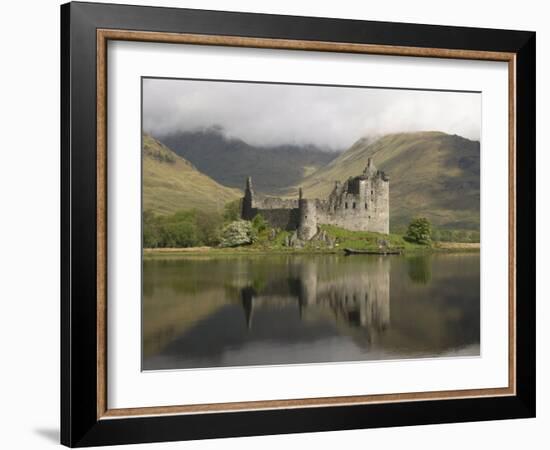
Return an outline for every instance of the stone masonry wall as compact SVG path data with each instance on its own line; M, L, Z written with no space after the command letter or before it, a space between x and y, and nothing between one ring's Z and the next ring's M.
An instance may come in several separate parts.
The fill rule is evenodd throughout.
M295 230L298 228L299 220L299 211L296 207L291 209L256 209L256 214L261 214L265 220L269 223L271 227L278 228L285 230Z
M377 180L372 183L366 182L363 191L359 194L344 194L340 197L338 202L325 201L317 200L317 212L316 216L318 224L335 225L353 231L370 231L389 234L389 183L379 180Z

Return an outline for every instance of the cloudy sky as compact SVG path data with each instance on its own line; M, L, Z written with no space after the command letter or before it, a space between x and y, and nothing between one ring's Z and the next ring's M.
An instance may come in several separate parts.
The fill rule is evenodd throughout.
M143 126L145 132L161 135L177 131L191 131L220 125L227 136L239 138L253 145L301 144L311 144L328 149L346 149L361 137L396 132L434 130L460 135L473 140L480 140L481 95L477 93L467 93L313 86L159 79L143 79Z

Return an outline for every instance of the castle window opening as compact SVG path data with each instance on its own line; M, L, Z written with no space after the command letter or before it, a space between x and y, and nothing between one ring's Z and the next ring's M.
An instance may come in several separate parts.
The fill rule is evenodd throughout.
M348 209L348 204L349 203L345 202L345 209Z
M352 208L355 209L356 208L356 204L354 201L352 204Z
M365 202L365 209L368 209L368 204L369 203Z

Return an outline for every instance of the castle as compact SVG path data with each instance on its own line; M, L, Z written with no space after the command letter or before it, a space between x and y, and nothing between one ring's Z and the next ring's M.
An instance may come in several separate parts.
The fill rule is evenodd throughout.
M272 227L287 230L296 230L298 238L302 240L311 240L318 232L318 225L324 224L337 226L354 231L369 231L389 234L389 178L384 172L377 169L370 157L362 174L348 179L343 183L336 181L333 190L327 199L307 199L303 197L302 189L299 188L299 199L284 199L273 197L256 198L252 186L252 179L248 177L242 201L242 219L251 220L259 213Z

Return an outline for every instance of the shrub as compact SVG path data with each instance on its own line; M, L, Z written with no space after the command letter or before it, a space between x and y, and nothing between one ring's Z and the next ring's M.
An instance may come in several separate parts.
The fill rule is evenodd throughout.
M220 247L232 247L252 244L256 238L256 232L252 225L252 223L244 220L237 220L228 224L222 229L220 239Z
M423 217L419 217L412 220L409 225L407 231L406 235L406 239L412 242L415 242L422 245L431 245L431 225L428 219Z
M266 220L264 219L262 215L258 214L252 219L252 225L255 230L259 233L263 232L264 231L268 228L268 224Z

